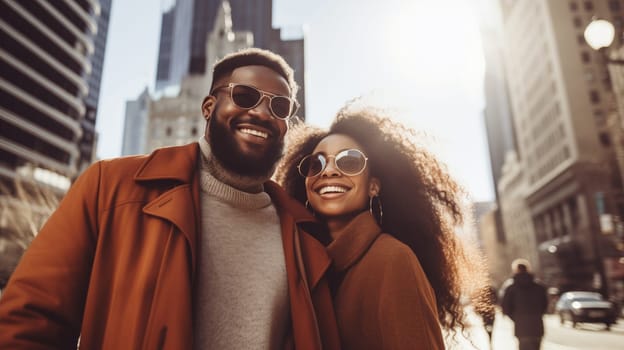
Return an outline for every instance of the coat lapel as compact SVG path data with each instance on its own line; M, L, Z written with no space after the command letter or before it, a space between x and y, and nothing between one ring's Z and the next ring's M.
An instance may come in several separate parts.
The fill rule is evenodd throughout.
M264 184L266 192L270 195L282 222L284 247L293 247L295 259L301 261L299 272L302 276L306 276L306 280L311 291L315 288L331 264L331 261L323 245L307 231L296 228L305 225L312 227L320 225L312 215L298 202L287 195L281 187L275 183L270 181ZM295 229L293 230L287 229L292 227L290 223L285 221L289 217L294 221ZM286 235L291 235L291 237L286 237Z
M373 243L382 232L376 220L369 211L364 211L358 215L336 235L336 239L328 245L327 250L330 257L332 258L334 266L338 272L345 271L358 261L368 250Z
M200 212L199 203L199 186L197 172L197 160L199 156L199 145L195 143L184 146L163 148L156 150L149 156L136 173L134 180L145 185L167 186L171 187L156 198L152 200L143 207L143 212L148 215L154 216L171 222L184 235L190 248L192 265L192 275L195 276L196 266L196 260Z
M191 192L191 186L186 184L175 187L164 193L143 207L143 213L161 218L174 224L183 234L192 248L195 244L196 234L195 216L193 210L189 210L189 203L193 203L193 196ZM195 257L194 250L191 249L193 261Z

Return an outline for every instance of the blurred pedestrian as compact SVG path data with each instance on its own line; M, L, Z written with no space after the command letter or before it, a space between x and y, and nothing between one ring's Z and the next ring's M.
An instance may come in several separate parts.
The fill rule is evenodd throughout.
M544 332L544 326L542 318L547 311L548 301L547 290L542 284L535 281L533 274L530 273L530 265L528 261L524 259L517 259L512 262L513 282L505 289L502 304L503 313L511 318L514 323L514 331L519 343L519 350L539 350Z

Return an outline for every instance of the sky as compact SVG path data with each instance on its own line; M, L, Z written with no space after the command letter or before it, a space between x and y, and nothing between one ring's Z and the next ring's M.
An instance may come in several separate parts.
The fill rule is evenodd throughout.
M474 201L493 200L494 196L482 111L484 107L483 87L484 65L477 15L470 0L273 0L273 27L282 29L284 38L303 35L305 39L306 83L306 121L312 125L327 127L341 106L356 97L388 110L395 119L415 129L424 144L447 165L451 174L469 193ZM96 127L99 134L97 154L100 159L120 156L126 100L135 99L147 86L152 92L154 87L162 8L172 1L136 0L131 1L113 0Z

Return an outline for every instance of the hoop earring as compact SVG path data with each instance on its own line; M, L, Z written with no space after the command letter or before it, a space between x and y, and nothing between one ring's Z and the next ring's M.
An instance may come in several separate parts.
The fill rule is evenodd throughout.
M378 220L380 227L382 224L383 214L383 210L381 200L379 196L371 196L369 202L369 212ZM377 213L373 213L373 199L377 199Z
M310 204L308 200L306 200L305 204L305 208L314 216L315 216L315 213Z

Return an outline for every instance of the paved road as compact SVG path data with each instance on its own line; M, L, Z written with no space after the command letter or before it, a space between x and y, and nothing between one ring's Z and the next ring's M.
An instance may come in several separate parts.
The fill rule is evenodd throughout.
M544 319L546 332L542 346L542 350L611 350L624 349L624 320L620 320L617 325L612 326L612 331L605 331L603 325L595 324L582 324L576 328L572 328L570 324L560 325L558 317L554 315L546 315ZM498 313L495 321L491 348L488 340L487 335L478 316L468 310L469 327L465 336L457 336L455 340L447 339L447 349L452 350L489 350L512 350L517 349L517 342L513 334L513 324L510 319Z

